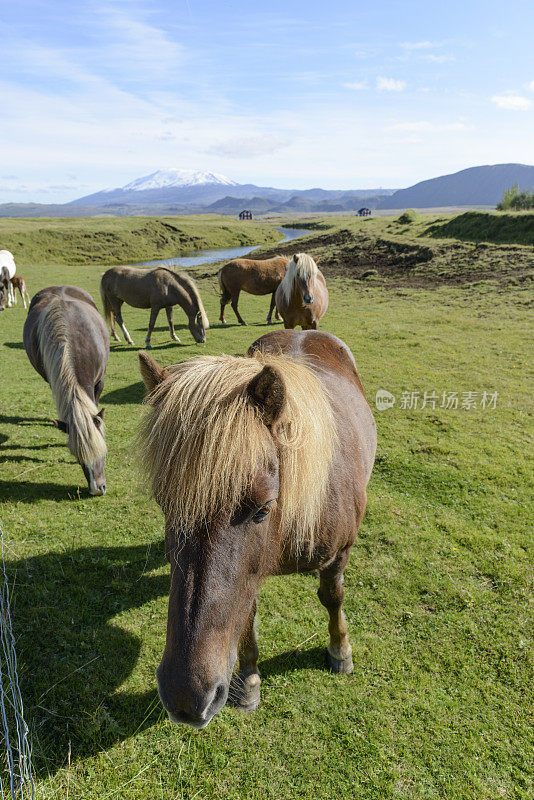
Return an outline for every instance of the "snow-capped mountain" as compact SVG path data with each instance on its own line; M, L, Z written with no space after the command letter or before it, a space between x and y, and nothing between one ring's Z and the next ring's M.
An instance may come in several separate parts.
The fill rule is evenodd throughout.
M187 204L193 203L208 204L230 193L234 193L239 184L225 176L211 171L175 168L166 168L136 179L121 187L103 190L94 194L72 201L71 205L110 206L122 205Z
M122 187L122 191L142 191L166 188L185 187L208 185L237 186L236 182L221 174L208 171L173 168L170 168L157 171L147 176L136 179Z
M68 206L82 206L107 210L111 213L186 213L201 212L207 208L211 212L217 212L217 208L210 205L225 200L223 207L228 206L228 200L239 199L237 206L247 207L252 198L261 199L260 205L262 209L292 202L295 197L304 198L306 210L310 209L315 201L327 202L350 197L349 208L356 207L356 197L380 195L376 190L330 191L320 189L302 190L277 189L273 187L260 187L253 184L239 184L223 175L203 170L168 168L134 180L119 188L103 190L70 202ZM222 213L234 213L227 210ZM283 211L288 211L284 204ZM232 210L235 204L231 201Z

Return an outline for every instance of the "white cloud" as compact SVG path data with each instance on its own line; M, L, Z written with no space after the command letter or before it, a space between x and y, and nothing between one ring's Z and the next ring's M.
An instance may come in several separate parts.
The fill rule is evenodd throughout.
M502 95L494 95L491 99L498 107L507 110L519 111L526 110L532 105L531 100L520 95L517 95L510 93Z
M368 85L366 81L354 81L352 82L347 82L343 84L344 87L353 90L363 90L368 88Z
M400 46L407 50L420 50L431 49L440 46L440 45L427 40L428 41L408 42L401 42Z
M406 86L406 82L404 81L391 78L382 77L378 77L376 84L377 89L383 91L400 91L404 90Z
M385 128L386 131L395 131L413 133L418 133L427 132L434 133L439 132L472 130L472 126L468 125L464 122L444 123L434 123L424 120L419 121L397 123L390 125Z
M147 70L151 73L162 71L179 66L183 63L185 54L184 48L181 44L170 39L166 32L159 28L149 24L144 19L135 19L130 12L126 13L114 8L102 9L103 44L105 49L103 57L107 65L127 67L129 75L134 66L138 71Z
M289 145L289 140L268 136L252 136L250 137L238 137L229 139L209 146L204 152L209 154L238 159L262 156L271 154L283 147Z
M443 63L455 61L455 56L451 54L443 54L425 53L420 56L421 60L436 63Z
M534 81L532 81L527 85L527 89L531 91L534 91Z

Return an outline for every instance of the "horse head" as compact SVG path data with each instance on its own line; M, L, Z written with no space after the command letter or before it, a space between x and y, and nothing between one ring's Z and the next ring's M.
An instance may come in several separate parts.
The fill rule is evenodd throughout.
M201 311L200 310L189 318L189 329L197 344L206 342L206 331L204 323L204 319Z
M64 433L68 435L69 439L68 445L70 450L77 459L81 466L87 481L89 493L94 496L100 496L106 493L105 459L106 453L102 446L103 438L103 421L105 408L102 408L98 413L93 415L89 424L93 429L86 432L85 437L85 446L81 446L81 439L80 432L74 424L57 419L53 420L54 426ZM96 446L91 446L93 441Z
M0 268L0 310L4 311L6 307L6 302L8 297L9 281L9 271L5 266Z
M295 254L293 258L294 264L294 281L300 290L304 304L309 305L313 304L314 298L315 280L317 273L317 263L312 257L307 254Z
M226 481L229 488L227 502L221 504L214 498L215 513L200 517L192 526L177 516L164 498L165 490L154 493L166 516L166 553L171 565L171 580L166 643L162 659L157 671L159 696L171 720L198 728L204 728L226 703L241 636L255 612L255 596L260 580L264 577L280 539L277 506L279 491L279 464L276 445L272 434L285 407L284 384L276 370L269 366L256 370L256 376L240 385L238 405L250 422L246 431L231 422L210 426L205 410L194 424L208 432L206 440L192 437L190 444L196 449L201 441L209 442L215 435L218 452L215 456L220 482ZM163 418L172 406L172 384L176 373L163 369L146 354L140 353L141 373L150 395L152 419ZM190 501L214 484L208 474L203 482L202 471ZM187 438L190 432L179 428L176 433L179 440ZM226 458L232 475L221 475ZM232 497L233 476L239 488ZM179 479L180 492L187 491L183 480ZM214 389L202 388L204 396ZM175 464L181 457L173 453ZM238 459L244 462L240 473ZM240 359L253 364L253 359ZM218 438L215 428L222 433Z

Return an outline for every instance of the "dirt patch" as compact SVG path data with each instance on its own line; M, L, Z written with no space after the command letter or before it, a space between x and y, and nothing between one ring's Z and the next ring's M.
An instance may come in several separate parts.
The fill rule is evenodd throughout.
M365 281L394 288L401 286L420 288L431 288L444 285L462 285L480 281L493 281L499 284L518 284L534 281L534 249L523 247L461 242L433 243L403 242L398 240L370 236L364 233L342 229L329 233L307 236L301 240L258 251L257 257L266 258L279 254L291 255L299 250L304 250L317 258L321 269L326 277L333 276Z
M407 287L428 289L446 285L461 286L487 282L503 286L516 285L534 285L534 249L529 247L498 245L483 243L416 241L402 241L397 238L376 237L363 232L341 229L323 233L311 234L299 240L273 246L267 246L255 251L253 257L263 259L282 254L288 256L304 251L316 258L325 277L339 277L391 288ZM194 271L196 278L210 278L217 274L223 262L210 265L210 270Z

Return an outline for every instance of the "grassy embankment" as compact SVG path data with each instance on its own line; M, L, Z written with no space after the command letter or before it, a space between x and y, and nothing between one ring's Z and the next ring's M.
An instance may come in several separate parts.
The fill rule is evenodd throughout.
M289 226L313 229L315 233L300 242L299 247L310 249L320 260L321 268L327 277L335 276L366 281L389 287L406 286L434 288L441 285L463 285L483 281L505 286L512 284L528 286L534 277L534 251L530 245L534 242L534 214L490 214L471 212L457 216L413 215L405 213L394 218L376 217L362 220L354 217L312 217L285 221ZM276 252L295 252L296 242L276 247ZM267 247L257 252L256 257L275 251ZM464 240L454 238L455 230Z
M272 224L262 222L244 223L232 218L215 215L184 217L92 217L80 218L0 219L0 249L11 250L20 268L30 265L86 264L90 263L110 265L176 257L198 249L253 245L277 241L282 237Z
M270 580L262 589L259 604L263 704L250 717L228 707L201 733L170 725L159 708L153 675L164 645L168 583L161 513L140 489L132 446L143 394L135 347L113 344L103 398L108 428L108 495L89 499L81 470L66 451L63 436L48 421L54 414L49 388L31 368L21 347L22 306L0 315L0 350L2 354L0 488L9 573L14 580L14 621L23 696L33 742L38 798L80 800L200 798L207 800L356 797L362 800L489 800L532 797L532 485L528 457L532 428L532 377L525 352L531 297L526 280L416 288L400 278L419 270L428 287L434 259L407 265L402 248L390 252L389 273L356 281L337 267L346 261L356 275L376 247L385 254L386 231L378 223L339 222L350 235L297 247L322 254L331 292L330 307L321 327L343 338L352 349L377 420L379 443L366 516L346 574L346 611L356 663L352 677L332 676L322 668L327 635L326 616L316 597L317 579L311 575ZM243 295L239 306L250 327L217 326L218 296L211 276L198 282L212 323L205 349L194 345L178 308L175 315L183 345L170 344L162 319L153 336L154 354L165 365L202 353L243 352L265 327L268 299ZM101 266L32 266L24 270L32 291L47 283L77 282L97 297ZM402 409L402 391L478 392L476 409ZM142 344L149 314L125 307L125 319L137 345ZM431 247L428 239L397 231L386 240L396 245ZM395 407L381 413L374 409L375 392L383 387L397 396ZM482 391L498 391L497 408L482 410L480 401ZM511 252L489 248L507 276ZM464 244L450 245L463 265ZM375 245L360 241L359 225ZM522 264L528 248L513 249Z

